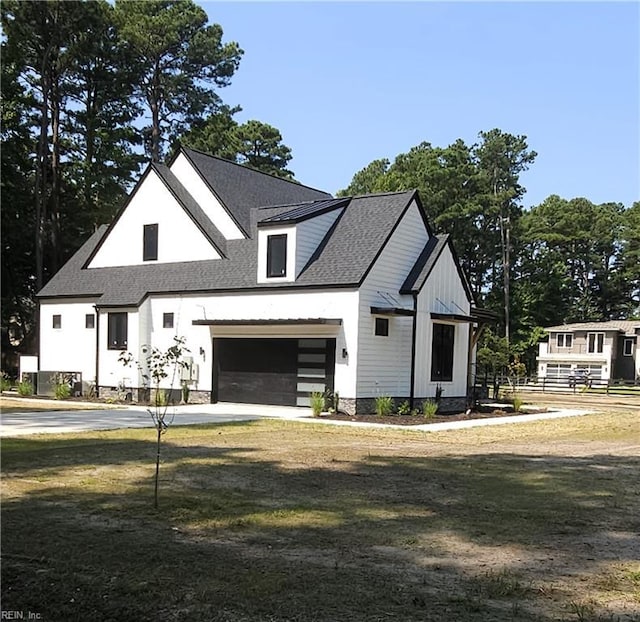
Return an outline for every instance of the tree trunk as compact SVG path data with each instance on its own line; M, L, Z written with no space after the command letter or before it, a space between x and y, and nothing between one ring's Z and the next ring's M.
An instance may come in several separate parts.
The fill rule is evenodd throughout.
M159 478L160 461L161 453L161 445L162 427L160 419L156 419L157 437L157 442L156 465L155 474L154 497L154 508L158 510L158 500Z

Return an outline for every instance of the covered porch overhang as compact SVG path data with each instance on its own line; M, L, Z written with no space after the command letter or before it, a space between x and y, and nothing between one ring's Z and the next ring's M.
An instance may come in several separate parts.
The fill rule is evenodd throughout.
M303 318L301 319L204 319L191 321L194 326L208 326L213 337L245 338L252 337L258 338L263 337L273 338L282 337L335 337L339 334L342 324L342 318Z

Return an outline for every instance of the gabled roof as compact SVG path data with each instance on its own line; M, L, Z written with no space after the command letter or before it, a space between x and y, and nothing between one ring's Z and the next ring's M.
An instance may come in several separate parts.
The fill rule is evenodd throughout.
M448 246L452 255L455 265L469 302L475 305L475 300L467 279L463 272L449 234L431 237L425 246L414 266L407 277L400 290L400 294L410 294L419 293L423 287L442 253L444 248Z
M151 163L144 172L134 189L116 215L114 219L108 226L106 230L85 260L84 268L89 265L105 240L120 218L133 198L138 188L143 184L149 174L152 170L164 184L184 210L222 257L226 256L226 239L206 215L202 209L171 171L164 165L156 163Z
M247 236L251 232L251 210L257 207L300 203L331 198L330 194L298 183L280 178L213 156L188 148L182 147L178 154L182 152L191 163L211 190L225 207Z
M190 262L162 263L87 269L83 267L106 232L106 226L97 231L37 295L41 298L68 297L91 297L101 307L138 306L148 294L202 293L247 290L314 288L357 287L362 283L406 211L417 196L414 191L341 199L346 202L344 209L294 283L257 283L257 222L262 216L291 211L291 206L265 210L254 208L250 217L252 237L247 239L227 240L225 258Z
M640 320L612 320L603 322L585 322L559 325L543 328L547 332L576 332L580 331L605 332L620 332L631 336L636 334L640 329Z

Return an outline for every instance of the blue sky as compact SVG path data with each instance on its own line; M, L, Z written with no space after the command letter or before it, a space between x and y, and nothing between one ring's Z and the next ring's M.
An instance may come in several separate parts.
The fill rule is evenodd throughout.
M222 25L226 41L235 40L246 51L231 85L219 92L226 104L243 106L236 120L257 119L277 127L294 155L290 167L300 182L332 192L348 186L354 174L376 158L393 158L423 141L444 147L459 138L472 145L480 131L496 128L527 137L529 147L538 152L537 160L520 180L527 189L525 208L538 204L552 193L569 199L581 195L596 203L615 201L629 205L640 197L640 3L624 2L201 2L211 21Z

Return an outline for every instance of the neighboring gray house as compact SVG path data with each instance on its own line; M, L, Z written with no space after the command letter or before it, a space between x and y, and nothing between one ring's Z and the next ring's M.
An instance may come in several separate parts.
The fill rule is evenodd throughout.
M181 379L190 385L192 399L308 406L310 391L338 391L342 408L351 411L370 411L377 395L420 401L443 389L443 404L453 409L464 407L474 367L476 316L471 293L448 236L434 236L416 191L341 198L188 149L181 149L168 165L150 164L112 224L97 231L38 294L40 305L40 370L81 372L84 383L95 383L102 396L122 385L138 389L145 384L138 372L117 362L121 351L128 350L140 361L148 345L165 349L176 335L185 337L190 352L189 369Z
M538 367L538 377L559 380L566 380L577 373L588 373L592 379L605 381L611 379L635 380L640 377L640 320L615 320L604 322L587 322L562 325L545 328L549 339L539 344Z

